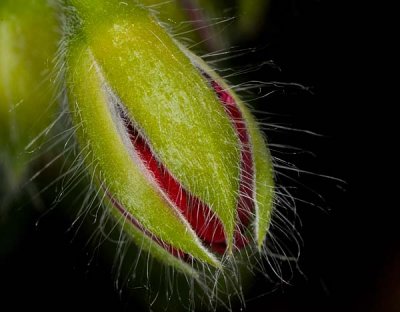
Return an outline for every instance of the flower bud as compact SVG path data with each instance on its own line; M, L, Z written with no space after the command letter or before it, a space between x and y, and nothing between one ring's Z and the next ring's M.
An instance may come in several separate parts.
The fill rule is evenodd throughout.
M11 169L11 175L17 180L24 170L30 151L35 149L41 141L37 139L41 132L45 130L54 116L54 112L51 103L53 99L53 85L50 80L51 64L56 52L59 35L58 28L58 23L54 8L51 2L47 0L1 0L0 5L0 160L4 166ZM34 140L37 144L31 144L29 151L24 150Z
M188 272L192 269L187 263L195 260L220 268L222 255L228 256L249 244L261 246L268 230L273 198L273 175L270 157L261 133L247 108L220 78L198 58L174 41L149 12L131 2L122 4L114 1L71 1L77 16L70 17L66 73L69 103L74 123L79 126L77 137L82 150L97 181L98 186L110 201L113 213L136 242L162 261Z
M250 1L246 0L238 0L238 33L246 38L254 38L261 29L265 22L265 18L271 4L271 0L254 0Z

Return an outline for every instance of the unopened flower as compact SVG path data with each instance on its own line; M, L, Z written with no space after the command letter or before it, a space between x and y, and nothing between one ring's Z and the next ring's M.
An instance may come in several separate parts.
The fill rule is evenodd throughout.
M69 18L69 30L66 73L70 109L78 132L78 141L92 173L96 177L98 187L109 200L114 215L137 243L163 262L188 272L192 269L187 263L195 260L220 268L222 255L229 256L248 245L262 246L269 225L273 199L273 175L269 153L261 133L248 109L219 77L198 58L174 41L153 16L133 2L123 3L112 1L88 1L70 0L72 14L77 14Z

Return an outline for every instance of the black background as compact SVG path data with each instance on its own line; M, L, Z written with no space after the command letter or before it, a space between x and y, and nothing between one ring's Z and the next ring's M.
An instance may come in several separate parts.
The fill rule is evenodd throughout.
M302 223L300 230L304 243L298 265L303 274L298 270L288 286L282 283L273 287L263 280L258 280L249 296L246 311L400 311L400 236L394 225L396 220L390 216L395 207L388 204L389 191L383 178L377 178L386 161L381 152L387 148L379 131L379 101L375 101L373 87L364 82L374 77L367 53L362 44L367 29L362 27L362 11L334 1L298 0L274 1L262 32L251 41L241 40L238 47L257 47L257 52L234 61L238 66L257 63L271 59L282 68L280 72L267 66L246 78L268 81L275 80L300 83L311 88L312 93L289 88L256 103L258 109L277 114L274 120L295 128L307 129L323 135L319 137L289 131L283 133L266 129L271 142L297 146L313 152L315 156L308 155L288 156L299 168L343 179L345 183L304 174L299 177L300 181L324 197L324 202L301 187L296 195L317 203L322 209L298 203L298 213ZM0 239L6 241L8 236L18 237L11 242L8 250L0 253L0 306L25 307L35 310L40 308L125 311L139 311L139 307L115 292L111 270L101 261L95 261L88 266L90 256L85 244L87 238L67 231L72 220L61 210L56 209L45 216L37 227L35 223L41 212L27 212L22 208L11 213L13 218L20 220L21 228L2 227ZM369 108L368 101L374 101L374 113Z

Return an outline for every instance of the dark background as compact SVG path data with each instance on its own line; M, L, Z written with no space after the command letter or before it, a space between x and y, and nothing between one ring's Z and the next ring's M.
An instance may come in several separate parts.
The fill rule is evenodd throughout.
M345 182L304 174L295 178L320 195L323 199L303 187L294 191L297 197L318 204L322 209L298 202L298 213L303 225L298 224L303 243L298 268L289 284L268 282L263 279L258 279L249 296L246 311L376 311L389 312L400 311L400 238L391 212L396 208L388 203L389 191L382 177L378 177L387 161L381 152L387 148L379 131L379 101L371 112L366 101L374 101L374 88L366 83L373 75L366 48L361 48L367 29L362 26L362 11L334 1L298 0L273 1L262 29L253 39L236 41L238 48L257 47L256 53L233 60L233 66L256 65L267 60L273 60L281 70L266 65L256 72L240 78L267 81L297 82L309 87L311 92L289 87L255 103L256 109L275 114L268 120L291 127L310 130L323 136L315 136L293 131L278 131L268 128L266 132L271 143L297 146L314 154L285 155L285 159L294 163L301 169L338 178ZM72 221L65 209L55 209L42 218L38 226L34 224L43 213L22 205L7 217L15 222L0 223L0 304L4 307L8 304L14 308L26 306L33 310L40 308L127 311L140 311L139 306L115 292L111 270L100 260L90 262L91 254L86 245L87 235L67 231Z

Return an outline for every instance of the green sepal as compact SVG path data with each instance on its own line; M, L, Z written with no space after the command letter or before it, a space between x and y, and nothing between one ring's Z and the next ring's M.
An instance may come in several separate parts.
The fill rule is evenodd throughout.
M68 68L67 73L67 84L69 88L69 102L74 121L77 126L78 137L84 157L88 159L89 170L96 176L99 187L111 194L145 229L166 243L191 255L195 258L215 266L219 266L219 261L203 247L196 235L184 221L169 205L165 199L159 194L143 172L143 168L135 162L120 133L119 126L113 119L113 113L105 87L103 78L97 67L92 54L82 43L78 41L70 45L67 57Z
M229 92L239 107L245 122L250 138L250 142L252 149L254 168L254 191L255 218L253 223L254 229L254 237L258 248L261 249L269 230L274 207L275 191L274 171L273 166L272 157L268 148L267 141L263 134L259 125L247 106L238 96L230 86L224 81L203 61L199 57L187 52L195 63L199 64L202 69L222 86L224 90L229 90Z

